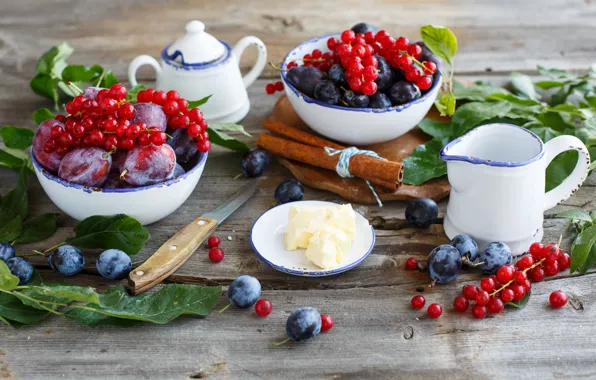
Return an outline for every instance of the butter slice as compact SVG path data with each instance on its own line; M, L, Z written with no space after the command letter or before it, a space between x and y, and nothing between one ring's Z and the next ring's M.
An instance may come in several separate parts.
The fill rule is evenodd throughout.
M329 208L320 206L306 206L294 205L290 207L289 214L288 226L286 234L286 248L289 250L295 250L299 248L307 248L310 240L316 230L322 226L329 219Z
M351 238L349 239L354 239L355 233L355 213L351 205L352 204L345 204L334 208L331 212L329 223L334 226L339 228L347 234Z
M337 268L342 261L344 255L350 247L352 240L345 232L338 228L330 225L325 225L316 231L310 239L308 247L305 252L307 259L316 265L324 269L332 269Z

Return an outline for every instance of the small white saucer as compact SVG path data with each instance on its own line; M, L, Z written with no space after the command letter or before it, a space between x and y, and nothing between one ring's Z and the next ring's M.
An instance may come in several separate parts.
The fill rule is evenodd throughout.
M318 277L338 274L349 270L360 264L371 252L375 243L375 231L368 223L365 217L356 212L356 233L350 251L345 254L340 267L330 270L324 270L307 260L304 249L290 251L285 248L285 235L288 223L288 215L290 207L297 204L308 205L338 205L332 202L316 201L301 201L282 204L267 211L256 220L252 228L250 237L252 248L260 259L268 265L279 271L299 276Z

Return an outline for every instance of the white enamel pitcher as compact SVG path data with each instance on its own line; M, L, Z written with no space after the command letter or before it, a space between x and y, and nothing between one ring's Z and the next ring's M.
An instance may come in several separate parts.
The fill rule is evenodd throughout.
M163 91L176 90L184 98L188 100L198 100L210 95L213 95L206 104L200 107L207 121L226 123L236 123L246 116L250 108L250 104L246 90L258 77L264 69L267 59L267 53L265 45L261 40L253 36L244 37L233 47L205 32L205 26L202 22L195 20L186 24L186 34L163 50L160 64L152 56L144 55L136 57L130 64L128 70L128 78L132 86L137 85L136 72L142 65L151 65L157 73L156 88ZM258 58L254 67L243 77L240 72L239 65L239 60L245 49L252 44L258 48Z
M444 222L444 231L450 239L461 233L469 234L482 248L490 242L499 241L506 243L514 255L526 252L532 242L541 241L543 234L543 213L571 196L581 185L588 175L590 157L587 148L578 138L571 136L559 136L545 143L536 135L528 130L511 124L488 124L476 128L445 146L440 153L440 158L447 162L448 178L451 185L450 197ZM579 158L573 171L559 186L545 193L545 175L547 166L558 154L570 150L579 151Z

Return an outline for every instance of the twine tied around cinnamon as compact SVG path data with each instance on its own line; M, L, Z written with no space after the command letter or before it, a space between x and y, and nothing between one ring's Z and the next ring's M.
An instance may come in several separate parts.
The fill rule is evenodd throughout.
M325 152L330 156L340 155L335 169L338 175L343 178L352 178L354 177L349 170L350 159L354 156L359 155L364 155L383 160L387 160L384 158L379 156L376 152L369 150L361 150L353 146L342 149L336 149L329 147L324 148ZM365 180L366 183L371 191L380 208L384 207L381 200L369 181Z

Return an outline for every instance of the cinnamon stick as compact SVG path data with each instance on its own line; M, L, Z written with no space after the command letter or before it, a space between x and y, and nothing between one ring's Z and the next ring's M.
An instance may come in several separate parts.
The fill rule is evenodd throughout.
M279 135L287 137L291 139L314 147L318 147L322 148L327 147L340 150L345 148L345 147L320 137L316 136L304 131L288 126L281 122L268 118L264 122L264 128Z
M339 156L329 156L322 147L312 146L278 137L265 134L261 134L257 140L257 145L262 148L276 155L314 166L335 171ZM394 191L401 185L403 174L403 165L397 162L382 160L363 155L356 155L350 159L350 173L355 176L369 181Z

